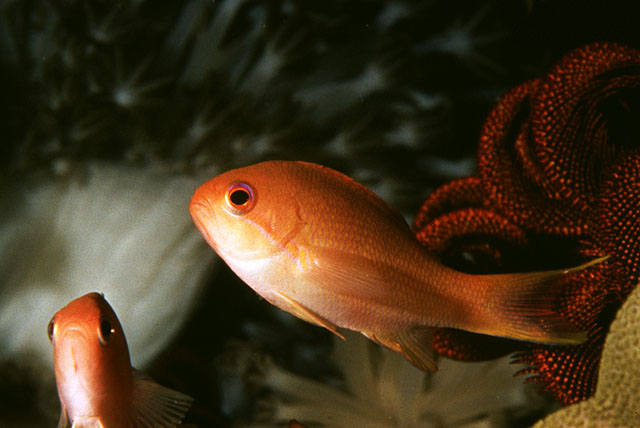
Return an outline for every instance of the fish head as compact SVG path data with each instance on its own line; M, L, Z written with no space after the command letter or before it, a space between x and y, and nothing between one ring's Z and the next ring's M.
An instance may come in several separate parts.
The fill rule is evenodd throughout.
M308 192L298 174L305 168L298 168L295 162L271 161L229 171L215 177L198 188L190 201L190 212L195 224L207 242L240 278L262 296L273 303L278 291L286 288L303 261L306 245L304 209L305 198Z
M394 265L385 260L397 253L419 252L422 248L409 229L403 217L367 188L344 174L320 165L296 161L268 161L226 172L201 185L192 197L190 211L196 225L207 242L242 280L270 303L302 319L336 332L336 326L349 328L361 325L362 305L354 303L387 301L388 279Z
M100 407L101 398L116 394L123 395L131 381L131 366L127 344L122 327L114 311L100 293L90 293L72 301L54 315L48 326L48 336L53 345L54 365L59 396L62 404L69 414L90 414Z

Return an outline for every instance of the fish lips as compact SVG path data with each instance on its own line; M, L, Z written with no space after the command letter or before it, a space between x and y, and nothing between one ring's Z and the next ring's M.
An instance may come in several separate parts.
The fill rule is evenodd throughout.
M206 224L215 224L216 220L215 212L210 205L207 199L198 198L196 193L192 199L189 206L190 213L195 225L210 247L214 249L218 253L218 249L216 243Z

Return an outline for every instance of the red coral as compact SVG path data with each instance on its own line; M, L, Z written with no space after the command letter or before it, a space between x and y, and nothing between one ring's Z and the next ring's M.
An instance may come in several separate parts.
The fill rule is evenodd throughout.
M448 357L468 361L485 359L517 351L514 362L527 365L519 374L533 375L527 380L538 382L565 405L593 396L605 336L613 316L640 278L640 52L620 45L597 43L576 50L565 56L543 77L520 85L505 95L489 115L480 138L478 153L478 176L453 181L438 189L422 206L413 225L419 240L449 265L478 273L531 270L571 266L598 256L611 255L606 262L572 276L564 285L566 290L558 303L558 310L568 319L589 332L588 342L578 346L558 346L531 344L481 336L449 329L439 329L435 335L434 346L437 352Z

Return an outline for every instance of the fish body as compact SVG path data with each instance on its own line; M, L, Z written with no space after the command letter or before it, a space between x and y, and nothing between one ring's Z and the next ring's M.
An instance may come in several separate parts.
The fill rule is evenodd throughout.
M190 406L192 399L186 395L161 386L131 367L129 352L123 329L114 311L101 294L90 293L72 301L54 315L48 326L48 334L53 346L54 365L58 393L61 405L61 415L58 427L63 428L70 426L77 428L99 427L104 428L131 428L151 426L162 428L174 427L179 423Z
M345 328L358 331L381 344L401 353L415 365L424 370L435 370L430 338L432 327L450 327L480 333L542 343L577 344L585 340L586 335L553 311L560 288L557 283L565 276L600 260L571 269L544 272L489 275L471 275L450 269L431 256L417 240L401 215L367 188L337 171L311 163L288 161L270 161L230 171L212 179L197 189L190 203L190 211L196 225L208 243L241 279L272 304L305 320L324 327L341 336L338 329Z

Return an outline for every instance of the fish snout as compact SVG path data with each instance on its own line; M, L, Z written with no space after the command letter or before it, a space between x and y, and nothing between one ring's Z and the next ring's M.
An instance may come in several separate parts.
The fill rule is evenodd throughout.
M77 342L79 341L84 344L91 340L90 331L84 325L77 323L65 325L63 329L62 328L58 336L55 341L68 341ZM97 331L95 336L97 339Z
M209 245L215 250L217 247L213 238L212 228L216 223L216 215L211 203L206 197L200 197L196 192L189 205L189 210L193 221L196 227Z

